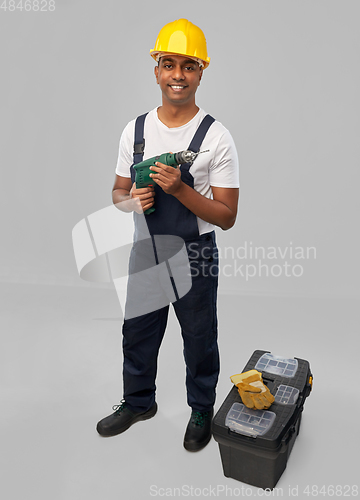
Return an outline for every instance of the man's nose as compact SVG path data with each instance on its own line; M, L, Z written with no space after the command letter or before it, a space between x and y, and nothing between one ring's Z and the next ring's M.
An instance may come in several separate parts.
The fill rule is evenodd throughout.
M173 77L174 80L180 80L184 79L184 75L181 66L175 66L172 77Z

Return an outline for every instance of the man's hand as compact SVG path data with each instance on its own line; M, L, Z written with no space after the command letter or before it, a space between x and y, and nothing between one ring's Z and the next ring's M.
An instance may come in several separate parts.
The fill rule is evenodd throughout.
M130 199L134 200L133 210L138 213L142 213L154 205L154 197L155 195L154 186L149 186L145 188L136 189L136 183L134 182L130 191Z
M154 172L150 176L163 190L165 193L174 195L177 191L178 192L182 184L180 167L175 168L164 164L159 162L155 162L155 166L149 168Z

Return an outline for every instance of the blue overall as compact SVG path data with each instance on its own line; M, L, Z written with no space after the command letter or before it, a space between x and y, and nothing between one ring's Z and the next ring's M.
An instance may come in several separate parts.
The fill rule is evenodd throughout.
M199 236L197 217L174 197L166 193L156 184L155 189L156 211L145 216L149 231L152 236L158 234L180 236L185 241L191 269L192 287L188 293L173 303L174 310L180 325L183 339L183 350L186 367L187 404L194 410L207 411L213 407L215 400L215 392L219 371L219 355L217 341L217 323L216 302L218 279L218 255L214 231ZM150 313L124 320L123 329L123 396L130 409L137 412L147 411L155 402L157 363L158 353L166 327L169 309L169 305ZM137 118L135 128L134 155L133 165L143 160L144 141L143 136L146 114ZM198 152L205 136L214 119L208 114L199 126L188 148L194 152ZM190 172L191 163L181 165L181 180L191 187L194 188L194 180ZM135 170L131 167L131 180L135 181Z

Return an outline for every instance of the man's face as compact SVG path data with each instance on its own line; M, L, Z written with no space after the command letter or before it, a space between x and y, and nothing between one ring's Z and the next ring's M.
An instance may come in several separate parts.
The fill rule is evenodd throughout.
M192 101L195 102L195 94L201 79L203 70L199 67L198 63L193 60L183 56L173 55L160 57L159 66L155 67L155 74L157 83L159 84L164 98L174 104L186 104Z

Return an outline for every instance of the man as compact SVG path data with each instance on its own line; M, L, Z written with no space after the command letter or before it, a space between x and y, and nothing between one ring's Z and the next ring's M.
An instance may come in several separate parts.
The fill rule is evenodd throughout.
M184 355L186 366L187 401L192 410L183 443L188 451L199 451L210 441L215 392L219 371L219 358L217 342L217 325L216 300L218 277L218 263L214 227L218 226L224 230L231 228L236 220L239 189L237 152L228 130L195 104L195 95L209 61L204 34L198 27L183 18L165 25L159 33L154 49L149 52L158 63L155 69L156 81L162 93L162 105L127 125L121 136L115 183L113 189L114 205L129 201L135 211L146 210L155 205L155 212L145 216L150 234L176 235L184 239L188 253L192 275L191 291L172 303L180 325L184 343ZM102 436L116 435L128 429L133 423L150 418L156 414L155 385L158 352L165 330L169 306L150 313L123 321L123 343L124 363L123 368L124 398L113 414L101 420L96 427ZM209 152L199 155L192 163L176 168L156 162L151 175L157 185L136 190L133 164L166 152L176 152L189 149L198 152L200 148ZM139 149L138 137L145 138Z

